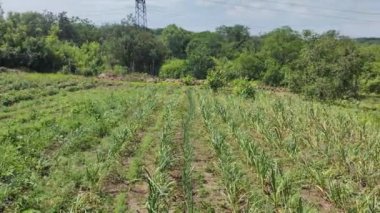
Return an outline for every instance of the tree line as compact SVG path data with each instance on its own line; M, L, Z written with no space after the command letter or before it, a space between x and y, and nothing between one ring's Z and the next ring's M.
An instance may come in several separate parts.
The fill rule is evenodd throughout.
M118 23L98 26L88 20L69 16L64 12L58 14L31 12L20 13L10 12L5 18L0 12L0 66L15 68L25 68L39 72L61 72L91 76L106 71L111 71L121 74L132 72L142 72L166 78L181 78L189 76L199 79L206 79L213 88L217 89L237 79L255 80L274 87L285 87L294 92L321 99L331 99L357 97L361 93L380 93L380 45L376 38L355 40L341 35L335 31L330 31L320 34L307 30L298 32L288 27L283 27L259 36L251 35L248 27L240 25L219 27L213 32L191 32L172 24L162 29L142 29L135 25L132 16Z

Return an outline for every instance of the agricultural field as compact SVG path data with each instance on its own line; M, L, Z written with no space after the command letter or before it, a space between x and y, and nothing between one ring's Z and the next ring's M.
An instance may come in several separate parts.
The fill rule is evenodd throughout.
M215 93L203 86L184 86L177 83L148 83L111 80L54 74L31 74L15 72L11 73L0 73L0 212L380 212L380 109L368 110L304 100L298 96L283 92L257 91L255 98L243 98L226 91Z

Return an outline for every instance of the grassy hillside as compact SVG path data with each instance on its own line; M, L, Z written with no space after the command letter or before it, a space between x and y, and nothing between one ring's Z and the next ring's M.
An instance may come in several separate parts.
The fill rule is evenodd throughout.
M0 73L0 212L18 212L28 210L32 212L137 212L164 212L168 211L187 212L288 212L348 212L380 212L380 154L379 110L364 110L360 107L350 108L305 101L293 95L263 91L257 92L255 99L246 99L223 92L216 94L200 86L187 87L172 83L137 83L62 75L44 75L20 73Z

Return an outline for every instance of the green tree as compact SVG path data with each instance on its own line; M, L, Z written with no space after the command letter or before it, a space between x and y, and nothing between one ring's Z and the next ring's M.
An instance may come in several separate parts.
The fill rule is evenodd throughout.
M245 26L241 25L229 26L222 25L224 26L217 27L216 32L224 38L227 42L234 43L238 46L242 43L246 41L250 38L249 28Z
M70 19L67 15L67 12L62 12L58 14L58 25L60 30L59 31L59 38L60 40L71 41L75 41L76 37L78 36L73 25L71 20Z
M246 78L252 80L257 80L261 79L263 74L264 74L265 69L265 65L263 62L262 58L256 54L249 52L242 52L233 62L233 68L235 72L236 72L238 77L236 78Z
M190 32L187 31L174 25L170 25L163 29L163 30L161 34L162 39L164 43L168 48L172 57L179 58L183 59L186 58L186 48L190 40L191 36Z
M217 34L209 32L204 32L194 35L193 39L189 43L186 50L188 57L188 66L187 70L188 74L196 78L201 79L205 79L208 71L214 67L213 57L219 56L222 46L222 38Z
M332 99L352 97L357 97L359 87L358 83L359 77L364 68L364 59L355 43L350 39L340 36L334 31L330 31L311 41L310 40L303 50L297 62L297 66L293 73L288 76L289 85L292 90L296 92L301 92L310 97L321 99Z
M125 23L121 25L119 24L104 26L102 30L105 41L103 46L107 56L107 60L111 66L120 65L128 67L131 71L144 72L156 75L167 54L167 49L162 42L157 39L151 31L138 28L128 23Z
M9 13L8 17L0 23L1 24L2 32L0 38L0 62L2 66L13 67L22 67L45 72L52 68L52 54L47 45L44 38L46 23L42 14L34 13L28 12L30 13Z
M221 53L220 54L224 57L228 57L226 58L232 59L238 56L241 52L246 51L255 51L257 48L257 44L256 40L252 37L250 36L249 29L248 27L241 25L236 25L232 26L221 26L216 29L216 33L221 36L223 40Z
M299 33L295 31L288 27L284 27L275 30L263 36L260 53L261 57L265 59L266 69L263 80L268 84L275 86L282 86L286 83L284 81L286 73L284 71L292 70L294 65L294 61L299 58L300 52L304 44L304 41Z
M297 59L304 43L299 33L295 31L288 27L284 27L275 30L263 36L261 52L265 57L275 60L278 64L282 66L290 63Z

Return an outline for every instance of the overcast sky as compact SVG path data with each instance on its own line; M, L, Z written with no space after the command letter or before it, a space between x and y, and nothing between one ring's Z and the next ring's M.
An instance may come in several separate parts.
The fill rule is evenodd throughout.
M380 37L380 0L192 0L147 0L148 24L150 28L158 28L174 23L189 30L197 31L212 30L221 25L243 24L250 28L253 34L260 34L281 26L289 26L297 30L306 29L311 29L318 32L322 32L331 29L335 29L346 35L354 37ZM67 11L69 15L89 19L98 24L118 22L128 14L134 13L134 0L0 0L3 4L3 8L6 12L13 11L42 11L46 10L54 12Z

